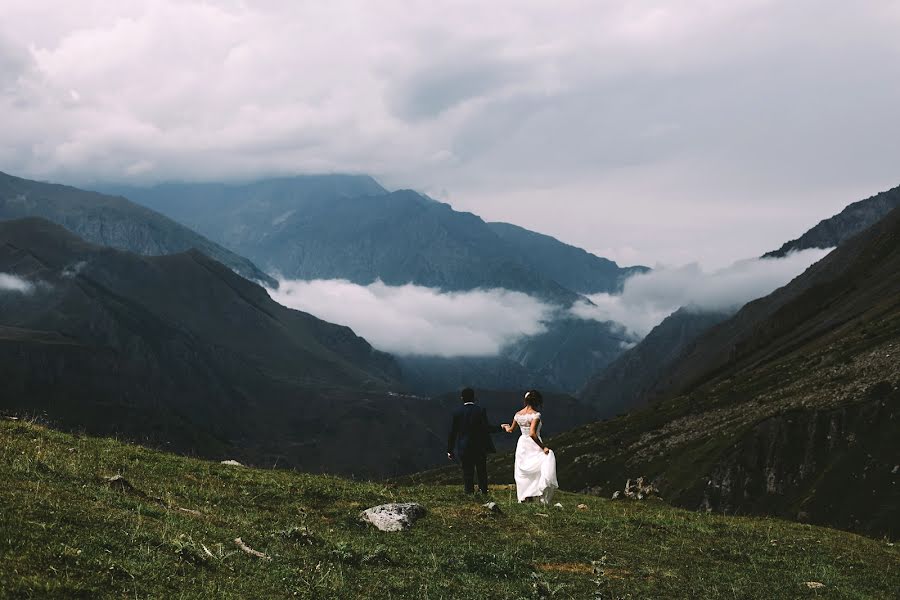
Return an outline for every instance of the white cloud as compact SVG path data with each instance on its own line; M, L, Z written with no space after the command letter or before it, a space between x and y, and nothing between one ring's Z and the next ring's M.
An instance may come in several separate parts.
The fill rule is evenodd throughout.
M15 292L25 294L29 294L34 291L34 285L30 282L24 279L14 275L4 273L0 273L0 292Z
M900 14L893 0L856 3L827 0L646 1L518 0L431 2L335 0L329 2L172 0L84 0L66 3L50 0L4 0L0 31L0 168L25 176L86 184L98 180L144 181L248 178L273 174L332 171L371 173L392 187L414 187L494 220L508 220L553 234L582 247L640 248L639 262L681 262L685 256L731 261L736 257L764 253L855 199L897 183L900 89Z
M631 332L639 336L644 336L667 316L682 306L705 311L731 311L754 299L764 296L784 285L826 255L831 250L811 249L793 253L783 258L752 259L739 261L726 268L706 273L697 263L676 267L659 266L650 272L633 276L626 280L621 295L598 294L589 297L595 306L579 303L572 310L575 315L585 319L612 320L622 324Z
M277 290L268 290L273 299L285 306L310 313L329 322L347 325L379 349L400 355L410 354L444 356L487 356L497 354L504 345L523 336L535 335L544 331L543 321L551 315L553 308L523 293L497 289L444 293L439 290L413 285L389 286L379 281L364 287L344 280L281 280Z

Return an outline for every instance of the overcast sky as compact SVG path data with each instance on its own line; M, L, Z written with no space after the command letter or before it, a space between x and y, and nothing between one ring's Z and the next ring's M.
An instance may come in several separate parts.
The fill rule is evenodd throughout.
M373 2L256 0L252 2L0 0L0 170L19 175L83 185L99 181L217 180L310 172L359 172L372 174L389 188L411 187L490 219L518 223L623 262L683 264L695 259L712 268L771 250L849 203L900 183L900 2L811 0L607 1Z

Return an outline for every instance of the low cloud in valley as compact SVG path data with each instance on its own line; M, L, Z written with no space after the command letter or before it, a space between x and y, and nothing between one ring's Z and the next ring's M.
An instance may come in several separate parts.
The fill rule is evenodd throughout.
M696 263L675 267L661 266L647 273L634 276L626 281L621 295L598 294L590 297L595 306L582 303L575 306L572 312L583 318L605 321L610 320L623 324L633 334L643 336L666 317L681 306L704 311L722 311L735 310L747 302L766 295L784 285L827 254L829 249L811 249L790 254L783 258L750 259L739 261L726 268L707 272Z
M364 286L341 280L283 280L277 290L269 289L270 296L282 305L307 312L328 321L348 326L379 349L400 355L473 356L495 355L507 343L521 337L540 333L545 329L541 322L552 314L553 308L526 294L499 289L447 292L415 285L389 286L380 281Z
M20 277L5 273L0 273L0 293L5 292L13 292L25 294L31 293L34 289L34 285L28 281Z

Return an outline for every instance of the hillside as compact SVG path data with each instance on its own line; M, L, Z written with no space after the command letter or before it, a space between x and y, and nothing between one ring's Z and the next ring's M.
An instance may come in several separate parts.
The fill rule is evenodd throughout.
M30 293L0 293L0 375L3 381L0 408L44 413L63 426L101 433L117 433L182 451L210 456L238 450L249 460L275 460L312 469L343 469L358 445L341 449L368 427L360 418L348 418L344 411L372 414L372 419L387 419L388 408L377 403L396 382L400 371L391 357L377 351L350 330L286 308L272 301L266 291L198 252L158 257L145 257L88 244L54 224L38 219L0 222L0 272L20 276L33 286ZM375 457L357 464L361 472L386 475L402 463L408 471L425 465L419 461L384 464ZM394 426L402 428L417 421L397 405Z
M613 416L644 405L670 393L668 386L679 379L671 374L681 369L681 359L691 362L691 358L680 356L691 349L695 341L715 325L725 320L731 313L720 313L681 308L668 317L635 346L624 353L609 365L593 374L578 394L580 398L598 407L604 416ZM832 248L842 244L883 218L894 208L900 205L900 186L867 199L850 204L839 214L822 221L799 238L783 245L779 250L767 253L764 258L780 258L791 252L812 248Z
M697 337L730 316L725 313L701 311L681 308L665 319L651 331L646 337L592 377L578 393L579 398L597 408L599 414L605 418L624 413L647 404L652 398L648 397L660 379Z
M512 503L510 490L495 488L494 497L503 512L494 516L453 488L356 483L332 477L226 466L155 452L105 439L67 435L25 422L0 422L0 527L0 598L163 598L186 597L247 598L427 598L483 599L627 597L731 599L736 598L892 598L900 580L900 552L892 545L843 532L768 519L732 518L683 511L654 503L621 503L575 494L558 494L564 509L545 512L535 506ZM426 507L427 515L404 533L384 533L356 522L361 509L390 501L416 501ZM236 538L270 559L254 557L237 549ZM106 478L122 474L127 482L112 486Z
M734 316L699 338L666 385L670 395L646 408L615 419L585 426L551 440L550 445L558 450L560 479L569 490L589 488L602 495L612 494L626 477L650 476L667 500L691 508L705 508L719 512L772 514L876 534L898 535L900 492L896 457L900 451L900 360L900 210L895 210L880 223L845 243L784 288L749 304ZM439 481L453 475L447 471L420 475L419 481ZM511 469L511 456L501 456L492 465L495 470ZM552 406L544 410L552 420Z
M110 196L66 186L32 181L0 173L0 220L9 220L27 217L41 217L59 224L89 242L143 255L166 255L196 249L249 279L272 285L277 283L247 259L230 251L163 215L119 197Z
M785 243L777 250L766 253L764 257L782 257L791 252L811 248L832 248L851 238L874 224L900 205L900 186L849 205L836 215L821 221L798 238Z

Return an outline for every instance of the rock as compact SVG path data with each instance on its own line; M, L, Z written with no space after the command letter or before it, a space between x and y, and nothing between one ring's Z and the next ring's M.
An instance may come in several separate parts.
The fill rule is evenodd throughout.
M659 491L652 483L646 482L642 476L634 480L630 479L627 480L623 491L615 491L611 499L617 499L624 498L636 500L642 500L650 498L654 498L659 499ZM711 480L707 485L712 485Z
M578 510L588 510L588 506L585 504L578 504L577 507Z
M134 486L126 479L121 475L115 475L105 479L110 488L126 492L134 492L135 490Z
M490 512L498 514L502 512L499 506L494 502L489 502L487 503L482 505L482 506L490 511Z
M558 509L562 509L564 508L562 504L558 502L553 505L553 507Z
M619 498L621 494L621 492L617 490L617 491L614 492L611 498L611 499L615 500Z
M425 508L417 503L390 503L370 508L360 513L360 520L371 524L381 531L392 532L410 528L414 522L426 514Z
M826 587L825 585L819 582L811 581L805 582L805 584L809 589L821 589Z
M237 461L233 460L224 460L220 462L221 465L232 466L242 467L245 466L241 463Z

